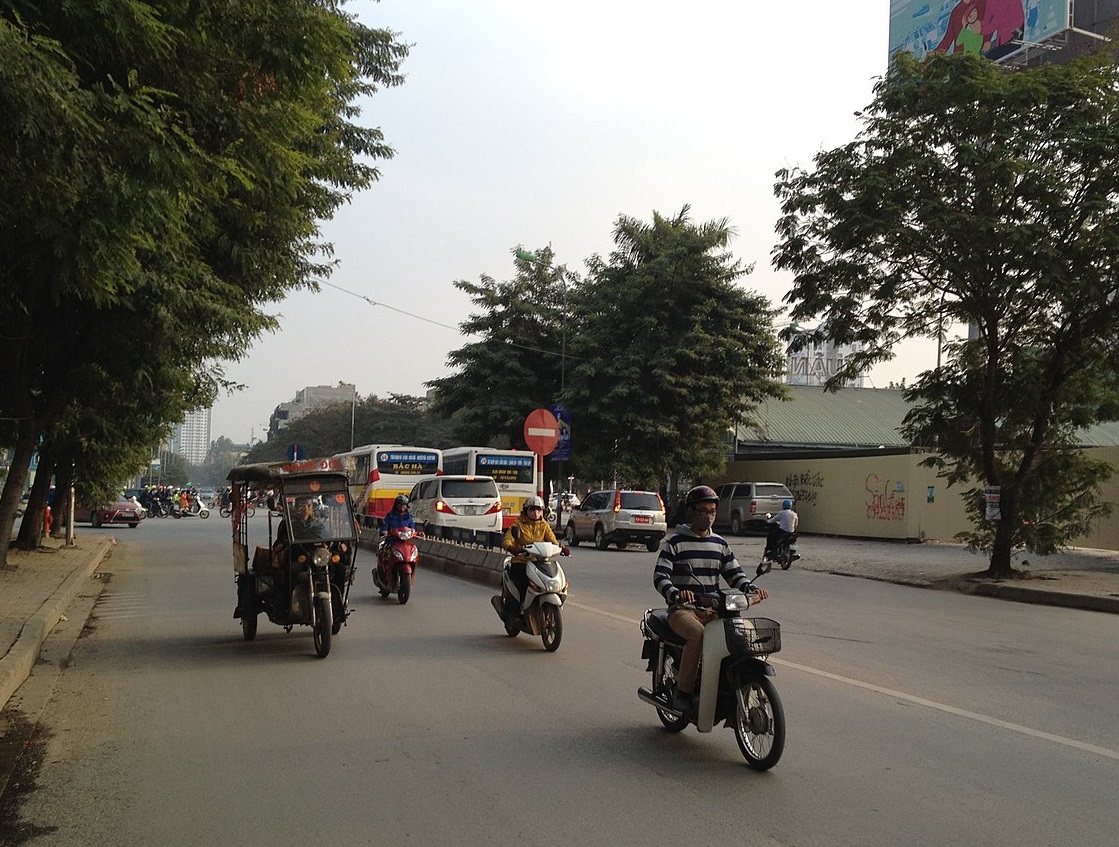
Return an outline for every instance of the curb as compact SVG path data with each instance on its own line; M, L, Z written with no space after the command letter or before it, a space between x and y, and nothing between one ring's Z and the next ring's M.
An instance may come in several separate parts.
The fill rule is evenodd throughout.
M115 543L115 538L108 538L98 544L85 560L73 570L61 587L28 619L11 649L0 661L0 710L27 678L38 659L43 642L57 624L65 610Z
M980 583L975 586L974 595L989 597L1017 602L1081 609L1115 614L1119 614L1119 598L1078 594L995 583Z

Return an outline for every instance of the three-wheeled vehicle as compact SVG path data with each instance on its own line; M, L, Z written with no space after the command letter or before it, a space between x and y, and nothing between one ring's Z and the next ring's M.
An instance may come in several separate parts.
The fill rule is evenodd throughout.
M244 640L251 641L256 637L258 614L265 613L270 621L290 631L297 625L311 626L317 656L329 655L332 636L338 634L348 615L348 595L356 571L357 527L350 499L345 459L334 458L236 466L230 471L233 554L237 596L234 618L240 618ZM267 545L250 548L249 519L254 501L264 493L267 500Z

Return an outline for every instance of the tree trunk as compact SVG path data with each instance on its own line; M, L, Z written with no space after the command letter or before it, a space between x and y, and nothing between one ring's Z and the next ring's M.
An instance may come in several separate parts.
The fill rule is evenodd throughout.
M55 474L56 486L53 509L53 525L50 537L59 539L67 537L67 523L72 512L71 507L73 476L73 464L61 461L60 466L56 465Z
M46 451L40 448L39 462L30 492L26 510L13 546L20 549L36 549L40 544L44 526L44 510L47 504L50 486L53 475L53 464Z
M7 554L11 541L15 512L29 472L30 463L38 438L37 428L34 422L27 418L23 418L19 422L17 439L10 468L3 489L0 493L0 565L7 566Z
M992 578L1005 579L1012 577L1014 573L1011 563L1011 556L1013 548L1013 530L1017 523L1017 503L1013 492L1004 490L1000 494L1000 511L1001 517L997 525L987 575Z

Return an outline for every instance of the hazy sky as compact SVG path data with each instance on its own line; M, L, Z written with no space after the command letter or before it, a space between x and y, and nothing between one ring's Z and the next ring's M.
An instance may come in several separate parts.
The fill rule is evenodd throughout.
M344 7L369 25L391 29L412 46L402 86L378 93L365 104L361 122L381 127L397 156L379 164L381 179L322 226L323 237L334 244L338 268L319 293L295 293L272 310L282 316L282 331L262 338L227 374L247 389L217 401L213 411L213 434L240 442L262 436L273 408L305 386L355 383L359 395L424 394L424 382L447 374L446 355L467 340L456 330L472 304L452 281L513 278L512 249L551 246L558 262L582 275L587 257L611 252L613 224L620 213L649 221L654 210L670 216L689 203L693 222L728 218L738 234L731 249L755 270L740 283L779 304L791 281L769 265L779 207L773 195L774 173L783 166L810 165L814 153L851 141L859 127L853 113L871 103L873 84L886 68L889 2L804 0L798 2L574 0L554 4L527 0L359 0ZM914 375L934 364L926 346L916 346L871 375L876 386Z

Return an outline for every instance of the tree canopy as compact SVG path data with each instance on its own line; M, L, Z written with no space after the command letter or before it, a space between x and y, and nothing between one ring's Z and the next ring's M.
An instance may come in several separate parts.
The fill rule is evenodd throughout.
M821 320L812 338L863 344L864 351L847 359L831 385L892 356L900 338L937 335L946 324L970 326L969 337L947 341L943 363L921 374L906 394L916 405L905 421L910 439L937 447L928 460L954 484L967 485L975 529L964 538L991 553L990 574L1009 576L1014 548L1048 552L1080 535L1108 506L1099 502L1098 485L1110 471L1077 450L1077 429L1115 418L1119 408L1119 308L1119 72L1104 55L1026 69L1008 69L971 55L933 56L922 62L899 52L890 72L876 87L874 101L862 114L863 130L854 142L816 155L813 169L780 170L775 190L782 203L774 265L796 275L788 299L795 321ZM1000 493L1001 520L985 519L984 488Z
M131 0L113 5L9 0L0 11L0 111L0 154L7 165L0 174L0 268L5 298L0 301L0 367L12 387L0 394L0 435L16 449L0 502L0 556L6 551L14 511L33 450L62 457L81 443L73 407L106 421L135 418L155 446L163 426L208 403L227 384L219 361L240 358L253 338L276 324L265 308L295 287L311 287L331 269L329 245L319 242L317 226L353 193L377 179L375 161L392 155L379 130L358 125L358 99L401 81L398 69L408 50L391 32L366 28L337 3L291 0L262 4ZM183 355L183 349L205 349L211 358ZM54 440L71 444L67 451L51 449Z
M481 284L455 283L473 296L478 311L462 324L463 333L482 336L451 354L457 373L432 382L438 408L452 415L463 442L524 448L523 423L530 410L562 401L572 417L572 471L584 479L617 479L626 483L661 488L668 478L716 474L726 464L731 428L747 419L760 398L783 394L777 380L784 361L772 324L773 312L768 301L741 288L737 282L748 272L726 252L733 233L726 220L695 224L686 206L671 219L654 212L651 224L624 215L617 219L614 236L617 248L608 259L590 257L585 280L556 265L551 250L514 251L516 278L503 284L484 276Z

